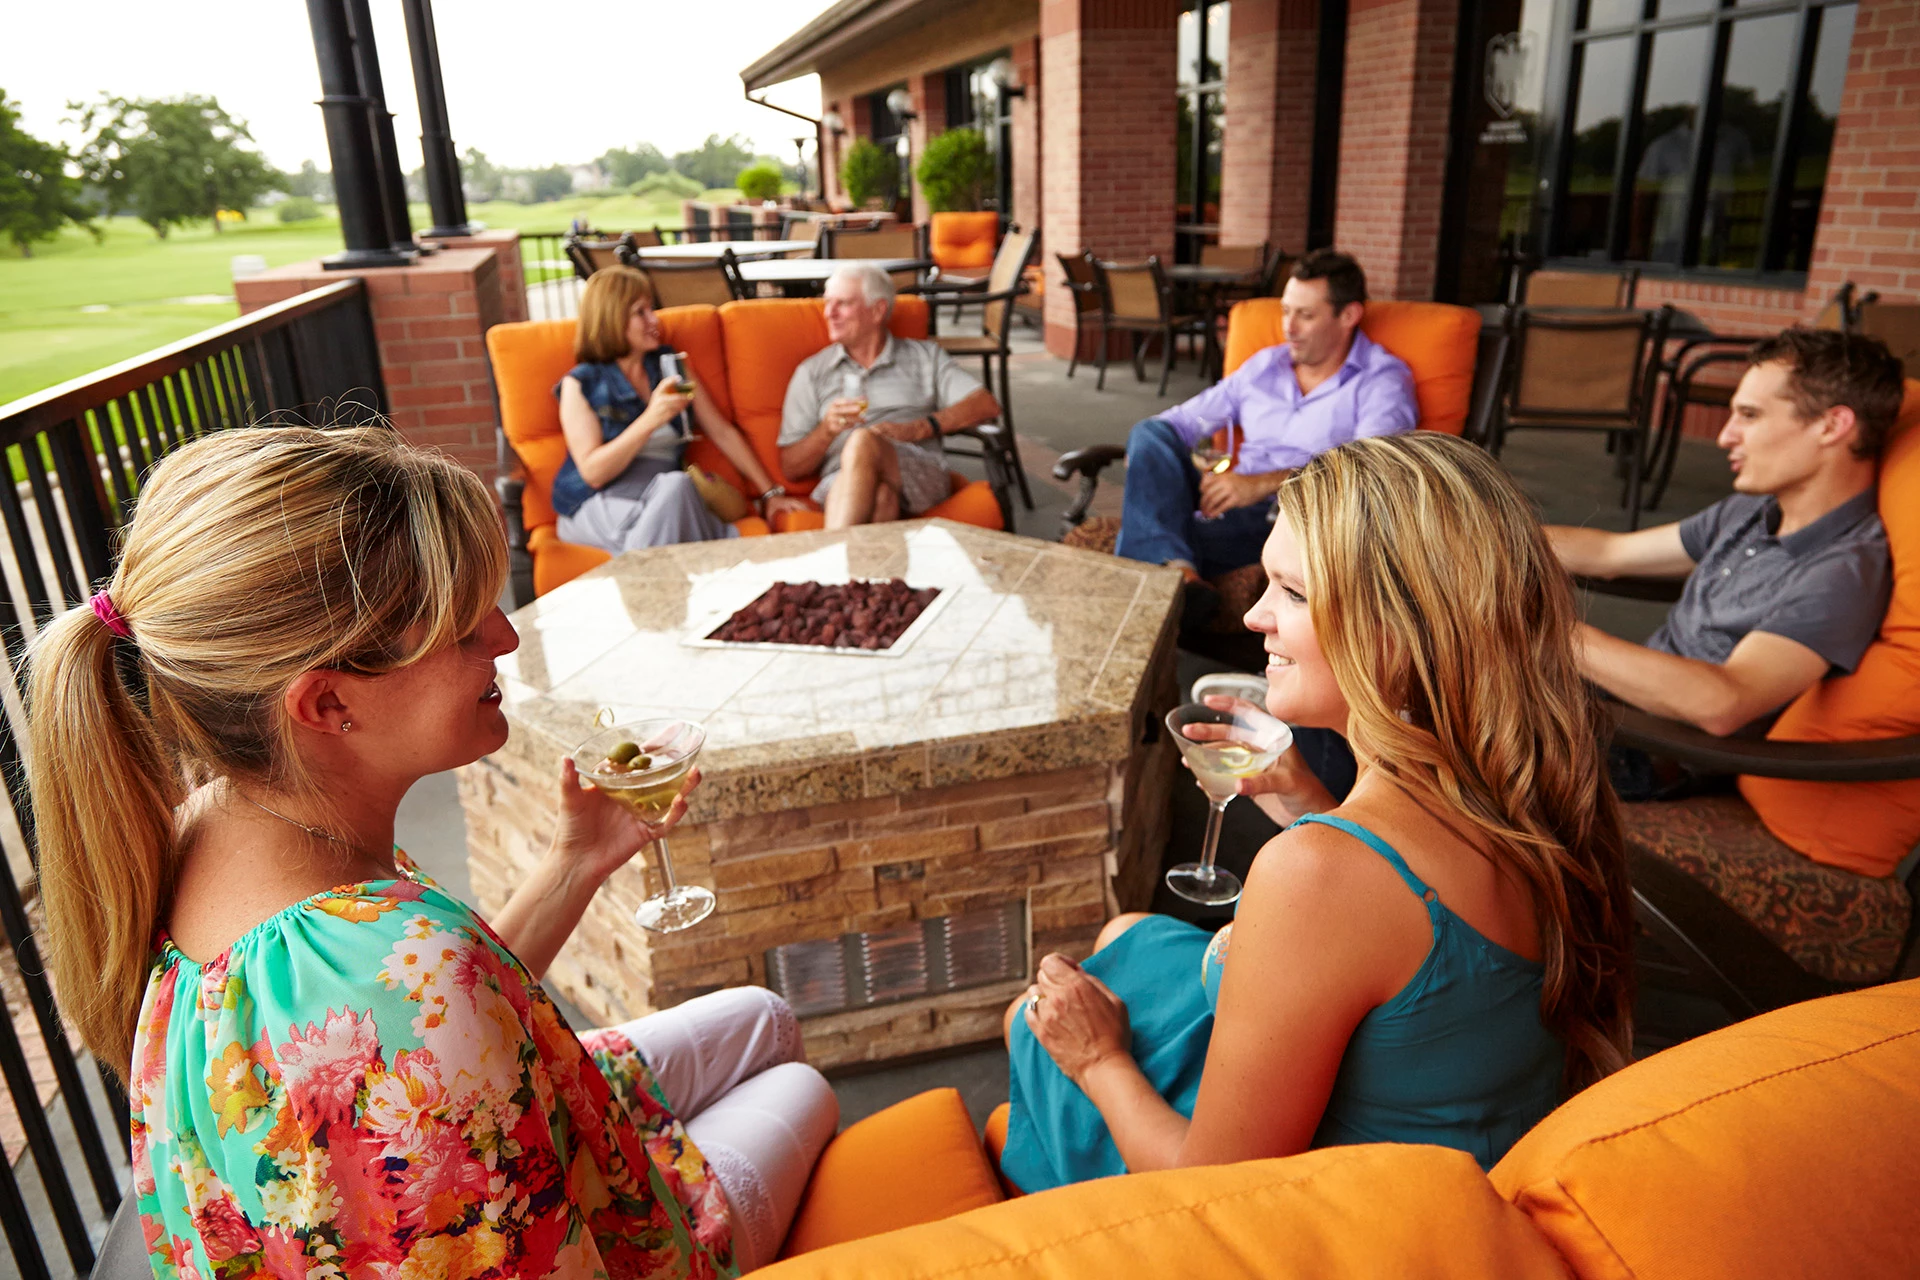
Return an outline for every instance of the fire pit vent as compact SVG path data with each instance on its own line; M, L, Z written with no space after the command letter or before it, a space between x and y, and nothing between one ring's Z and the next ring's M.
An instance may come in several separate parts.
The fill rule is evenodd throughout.
M1026 904L1019 900L1000 907L917 922L891 929L843 934L837 938L789 944L767 950L768 984L788 1001L798 1016L809 1017L943 993L1023 977L1028 972Z

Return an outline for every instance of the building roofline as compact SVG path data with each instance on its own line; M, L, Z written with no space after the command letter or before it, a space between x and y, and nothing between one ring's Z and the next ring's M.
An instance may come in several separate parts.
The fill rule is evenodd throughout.
M927 4L930 0L840 0L739 73L746 90L750 92L818 71L821 64L844 46L892 23L908 12Z

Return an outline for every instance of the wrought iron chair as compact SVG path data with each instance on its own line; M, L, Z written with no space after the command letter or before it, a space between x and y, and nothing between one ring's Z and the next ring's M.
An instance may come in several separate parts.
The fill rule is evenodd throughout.
M1067 377L1072 377L1079 361L1088 319L1099 315L1103 307L1102 296L1091 252L1084 251L1076 255L1056 254L1064 275L1065 285L1074 303L1074 347L1067 372Z
M692 305L717 305L752 296L750 288L740 277L737 261L730 247L723 249L719 257L710 261L677 262L665 260L644 260L623 245L621 263L643 271L651 280L656 309Z
M1653 379L1673 309L1546 310L1525 306L1516 309L1512 318L1511 383L1498 412L1492 416L1488 449L1498 457L1508 432L1522 428L1605 432L1623 470L1629 529L1638 528Z
M1196 316L1176 310L1173 290L1156 255L1142 262L1124 263L1094 259L1095 277L1101 292L1097 389L1103 389L1108 359L1108 334L1117 331L1132 335L1132 360L1137 380L1145 381L1143 340L1158 335L1162 346L1162 371L1157 393L1164 395L1176 357L1176 338L1179 332L1192 329Z
M1534 307L1571 307L1622 308L1632 306L1640 273L1638 268L1605 271L1534 270L1525 277L1522 292L1522 304Z
M1023 273L1035 250L1037 240L1033 232L1010 232L1002 240L981 293L944 294L939 300L942 306L951 300L957 309L979 307L979 332L964 334L942 334L933 339L951 356L981 358L984 385L995 387L994 366L998 362L998 398L1004 430L996 440L1019 487L1024 505L1031 511L1034 506L1028 481L1020 462L1011 407L1009 368L1012 301L1024 290Z
M865 227L828 227L822 231L818 257L839 260L864 259L927 259L924 226L908 223L887 222ZM919 269L889 272L896 287L903 290L917 289L922 278Z

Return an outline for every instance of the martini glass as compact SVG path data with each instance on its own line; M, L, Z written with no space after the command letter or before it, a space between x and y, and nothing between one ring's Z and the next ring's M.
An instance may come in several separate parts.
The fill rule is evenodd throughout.
M1288 725L1245 701L1235 699L1223 708L1197 702L1180 705L1168 713L1165 721L1211 807L1200 861L1173 866L1164 877L1171 892L1187 900L1206 905L1226 905L1239 899L1243 885L1236 875L1214 865L1224 811L1236 794L1240 780L1266 771L1291 744L1292 734Z
M705 730L696 722L674 719L651 719L612 725L583 742L573 755L580 774L614 800L630 808L644 823L658 823L665 817L704 744ZM672 932L689 928L705 919L716 908L715 894L701 886L677 884L666 838L653 840L664 890L646 899L634 914L637 924L656 932Z

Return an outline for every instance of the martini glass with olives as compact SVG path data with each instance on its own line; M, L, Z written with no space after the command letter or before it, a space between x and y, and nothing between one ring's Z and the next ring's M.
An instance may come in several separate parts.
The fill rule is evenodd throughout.
M573 757L580 774L611 798L632 809L641 820L651 825L663 821L703 746L706 733L699 723L674 719L652 719L612 725L577 747ZM677 883L666 838L657 836L653 842L663 883L663 891L644 900L634 915L641 927L658 932L672 932L692 927L712 913L717 902L713 893L702 886Z

